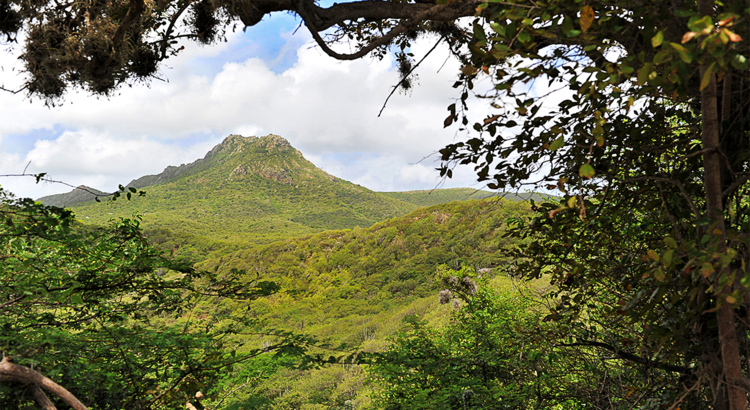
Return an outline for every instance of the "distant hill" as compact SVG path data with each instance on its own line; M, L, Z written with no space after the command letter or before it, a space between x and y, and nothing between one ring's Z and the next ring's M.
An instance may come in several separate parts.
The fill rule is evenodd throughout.
M61 207L70 207L76 204L93 201L98 196L105 196L108 194L93 188L81 185L70 192L62 194L51 195L42 197L36 200L46 205Z
M307 160L282 137L273 135L258 138L231 135L202 158L190 164L167 168L160 174L141 177L128 184L139 189L146 187L147 195L130 201L122 200L102 204L93 202L79 203L72 206L78 218L87 222L103 223L114 217L127 217L137 211L143 215L143 224L148 229L162 228L186 233L220 241L267 242L282 238L327 230L370 226L376 222L413 211L417 206L373 191L327 174Z
M535 201L540 201L543 199L542 195L534 193L502 193L479 190L471 188L452 188L448 189L421 190L396 192L380 192L384 195L419 206L428 206L472 199L482 199L495 196L500 197L514 201L527 201L531 199Z

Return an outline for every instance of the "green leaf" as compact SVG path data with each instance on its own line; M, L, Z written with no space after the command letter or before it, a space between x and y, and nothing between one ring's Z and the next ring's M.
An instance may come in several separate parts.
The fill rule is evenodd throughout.
M653 59L653 63L658 65L666 61L670 58L670 54L668 50L667 49L663 49L657 53L654 57Z
M663 43L664 37L663 31L658 31L655 36L651 38L652 47L656 48L660 46Z
M659 255L656 251L652 250L648 250L647 253L650 258L655 261L659 261L660 260L660 256Z
M652 71L654 63L647 63L643 65L643 67L639 70L638 74L638 78L637 81L638 85L644 85L649 78L649 76Z
M662 260L665 266L669 267L671 265L673 256L674 254L674 249L670 249L663 253Z
M672 249L676 249L678 247L677 243L674 238L670 237L666 237L664 240L667 246Z
M687 24L691 31L700 32L704 30L713 28L713 24L712 20L710 16L705 16L699 19L697 16L692 16Z
M692 59L692 56L690 52L683 46L679 44L672 42L668 43L675 49L682 60L686 63L691 63Z
M495 22L494 22L490 24L490 28L498 34L502 36L505 36L505 27Z
M559 137L549 145L549 150L554 151L555 151L561 148L564 144L564 138L562 135Z
M725 254L721 256L720 260L722 266L729 266L729 265L735 258L737 254L737 251L732 248L728 248L725 253Z
M579 175L582 177L586 178L590 178L594 176L595 175L595 171L593 167L589 164L583 164L579 169Z
M475 22L473 26L473 30L475 37L480 41L476 44L479 46L483 46L486 45L487 41L487 37L483 27L481 24Z

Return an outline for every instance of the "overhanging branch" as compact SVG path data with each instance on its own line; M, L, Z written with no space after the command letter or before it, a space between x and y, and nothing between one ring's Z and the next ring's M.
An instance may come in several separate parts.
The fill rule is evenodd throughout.
M581 346L602 348L615 354L622 359L641 364L651 367L674 372L683 373L689 373L690 369L686 367L657 362L626 352L611 345L605 343L594 341L581 341L581 342L566 344L557 344L556 347L576 347Z

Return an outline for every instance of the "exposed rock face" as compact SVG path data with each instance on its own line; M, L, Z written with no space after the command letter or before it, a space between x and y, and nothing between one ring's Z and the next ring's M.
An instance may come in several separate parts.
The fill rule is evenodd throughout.
M162 173L155 175L147 175L132 181L127 185L129 187L142 188L157 184L164 183L186 174L194 168L198 164L204 160L200 159L190 164L183 164L179 166L168 166Z
M286 169L272 169L264 167L257 171L258 175L266 179L272 180L281 183L289 185L295 185L294 181L287 173Z
M287 140L280 136L271 134L263 138L263 142L267 149L272 150L277 149L281 150L290 149L294 149L291 145Z
M230 174L230 179L232 178L231 177L235 176L248 175L248 170L242 163L235 168L233 170Z
M247 149L271 152L282 152L288 150L294 150L300 156L302 155L295 149L291 145L287 140L280 136L272 134L264 137L256 137L254 136L246 137L239 135L233 134L224 139L224 141L212 149L204 158L209 159L225 153L231 155L242 153Z
M238 165L230 174L229 179L246 175L252 175L254 174L266 179L289 185L296 185L294 180L289 175L288 170L278 167L273 167L266 164L257 163L247 165L243 164Z
M179 166L168 166L162 173L155 175L148 175L132 181L126 186L132 186L140 189L149 186L168 182L182 176L187 175L209 163L220 158L232 157L239 154L253 152L268 154L279 154L292 152L295 156L304 159L301 153L292 147L287 140L277 135L272 134L264 137L246 137L239 135L233 134L225 138L222 142L207 153L205 157L189 164L183 164ZM295 185L295 181L289 176L289 169L268 164L255 164L251 165L241 164L231 172L229 178L251 174L255 174L267 179L290 185Z

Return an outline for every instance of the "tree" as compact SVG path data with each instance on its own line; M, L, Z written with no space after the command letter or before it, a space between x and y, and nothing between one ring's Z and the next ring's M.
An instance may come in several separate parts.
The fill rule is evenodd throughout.
M302 351L306 339L287 334L277 334L278 342L265 349L239 349L242 345L231 336L240 330L248 332L254 324L233 313L218 297L248 300L272 293L278 288L273 282L259 282L239 271L220 277L195 271L187 264L164 258L144 238L137 219L121 219L106 227L89 227L78 224L70 211L38 204L28 199L16 200L0 189L0 260L0 346L3 356L0 362L0 408L18 408L31 398L44 409L55 409L55 403L64 403L74 409L86 409L85 401L93 408L124 409L172 408L194 399L197 392L210 386L222 369L269 351L293 355ZM205 300L211 301L210 309L200 303Z
M561 290L558 316L581 323L591 301L606 308L596 336L630 329L643 335L640 343L620 346L580 335L578 343L613 351L623 360L658 367L679 377L680 387L669 400L708 396L714 408L747 409L747 355L750 297L747 268L750 263L748 189L750 148L748 144L748 12L743 2L541 1L362 1L321 7L310 1L140 1L102 3L48 2L40 4L6 0L0 10L1 31L12 39L20 31L26 32L26 91L54 102L70 83L103 94L128 81L146 80L155 73L159 62L179 52L179 38L189 38L209 44L237 22L253 26L267 13L290 10L300 16L321 48L333 58L348 59L397 50L405 77L415 68L403 51L421 34L446 42L463 66L454 85L460 97L448 109L445 127L456 123L467 139L442 149L442 174L450 178L455 164L474 164L479 179L496 188L518 187L531 180L563 193L562 204L539 206L540 216L519 231L520 235L538 235L528 251L536 257L521 265L519 274L533 277L549 273ZM487 98L498 113L471 121L466 102L471 97ZM359 50L352 54L339 54L329 45L338 41L353 41ZM658 347L659 358L639 356ZM557 101L544 98L559 89ZM614 293L613 284L628 284Z
M449 324L439 329L431 328L416 316L406 317L407 331L394 336L390 348L375 357L370 376L381 389L375 399L380 409L531 409L544 408L589 409L605 401L606 390L596 378L603 375L581 370L591 365L596 358L571 353L569 348L554 347L549 337L554 331L548 323L538 321L539 300L516 289L497 291L471 269L449 270L442 266L439 276L446 289L439 294L440 303L453 305Z

